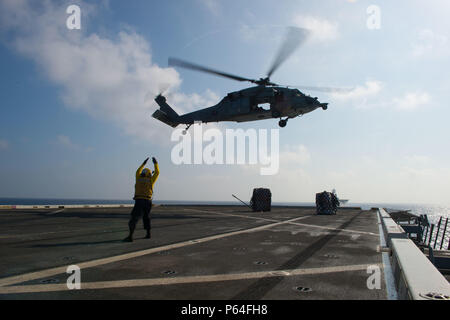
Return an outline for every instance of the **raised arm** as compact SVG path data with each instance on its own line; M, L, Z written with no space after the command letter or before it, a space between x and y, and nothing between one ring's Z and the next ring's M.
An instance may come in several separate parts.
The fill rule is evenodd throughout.
M136 173L136 178L138 178L142 172L143 169L147 162L148 162L149 158L147 158L141 165L137 170Z
M154 164L154 170L155 168L154 172L152 176L152 184L155 183L158 177L160 172L159 170L159 166L156 159L153 156L152 160Z

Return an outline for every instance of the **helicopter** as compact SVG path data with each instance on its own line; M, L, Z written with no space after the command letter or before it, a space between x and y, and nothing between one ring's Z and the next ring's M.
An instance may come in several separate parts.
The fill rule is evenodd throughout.
M298 88L303 88L307 90L330 92L346 91L346 89L323 87L310 87L300 86L294 87L282 86L270 81L270 77L279 67L297 48L307 37L309 32L307 29L291 27L274 60L265 78L251 79L223 72L175 58L169 58L169 66L175 66L216 75L238 81L254 83L256 86L229 93L216 105L182 115L177 114L169 105L164 95L160 94L154 99L160 108L153 113L153 117L174 128L181 124L185 124L186 128L183 132L184 135L193 123L202 123L227 121L244 122L276 118L280 127L286 127L288 120L308 113L320 108L326 110L329 104L319 102L317 97L312 97L301 92Z

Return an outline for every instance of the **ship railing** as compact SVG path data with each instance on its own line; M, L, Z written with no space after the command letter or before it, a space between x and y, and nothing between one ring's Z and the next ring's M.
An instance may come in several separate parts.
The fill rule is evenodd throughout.
M428 224L427 226L423 226L423 236L422 243L426 246L431 248L434 250L450 250L450 231L449 218L445 218L440 216L437 224Z

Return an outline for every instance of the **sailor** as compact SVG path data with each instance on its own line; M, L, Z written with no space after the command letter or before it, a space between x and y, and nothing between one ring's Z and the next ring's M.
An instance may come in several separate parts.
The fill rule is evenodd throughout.
M129 236L123 240L129 242L133 242L133 235L137 222L142 215L143 217L143 221L146 232L146 239L151 239L151 230L150 213L152 205L152 198L154 185L159 175L159 167L156 159L153 156L152 160L154 164L154 170L153 175L148 168L144 168L149 158L147 158L137 170L136 175L135 193L134 197L135 203L134 207L131 213L131 218L129 221Z

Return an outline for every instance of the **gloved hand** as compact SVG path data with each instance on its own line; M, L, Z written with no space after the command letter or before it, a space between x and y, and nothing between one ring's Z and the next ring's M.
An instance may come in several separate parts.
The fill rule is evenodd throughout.
M157 161L155 157L152 157L152 160L154 164L157 164Z
M149 158L147 158L143 163L144 165L148 162Z

